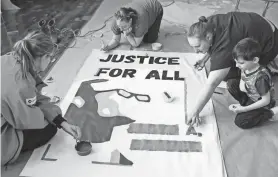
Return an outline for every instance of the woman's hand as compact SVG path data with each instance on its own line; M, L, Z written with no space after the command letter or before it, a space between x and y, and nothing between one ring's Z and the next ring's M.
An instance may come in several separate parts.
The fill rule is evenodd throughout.
M124 36L126 37L131 34L132 30L132 27L129 27L127 30L123 31Z
M201 60L197 61L194 65L195 69L198 69L196 70L200 71L204 68L206 63L210 57L210 55L209 54L205 54L205 55Z
M199 114L195 113L190 113L192 114L188 114L187 120L187 124L193 126L199 126L201 124L201 120L199 116Z
M206 62L204 62L206 61L202 59L202 60L197 61L194 65L195 69L198 69L196 70L201 71L204 67Z
M61 123L62 129L66 132L72 136L76 139L79 140L81 137L81 131L79 127L68 123L68 122L65 121Z
M232 111L237 114L242 112L246 112L245 111L244 107L239 104L232 104L229 106L229 110Z
M101 40L102 44L100 51L101 50L105 52L108 52L110 49L108 45L106 44Z

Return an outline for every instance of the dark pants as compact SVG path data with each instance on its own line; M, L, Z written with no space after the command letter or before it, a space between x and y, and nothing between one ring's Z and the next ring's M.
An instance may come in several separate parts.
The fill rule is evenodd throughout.
M158 38L158 36L159 32L162 19L163 15L163 10L162 10L158 17L157 17L155 21L152 25L148 30L148 32L144 35L143 42L148 43L154 43Z
M273 112L269 109L265 107L264 107L257 109L246 112L238 113L236 116L235 121L234 121L237 126L243 129L253 128L251 127L257 126L272 118L273 114ZM240 79L231 79L227 81L227 85L229 93L238 101L239 101L239 104L243 106L247 106L253 104L254 102L248 97L246 93L241 91L239 87L240 81ZM267 107L272 107L271 105Z
M41 129L35 129L23 130L23 146L21 152L29 151L39 147L46 144L57 132L57 128L56 126L52 124L48 124L45 128Z

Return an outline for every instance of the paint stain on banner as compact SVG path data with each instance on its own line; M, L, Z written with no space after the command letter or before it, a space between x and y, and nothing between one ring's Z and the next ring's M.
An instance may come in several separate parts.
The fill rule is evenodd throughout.
M149 124L137 123L134 123L130 124L128 129L128 133L141 134L152 134L169 135L179 135L179 129L178 125L174 125L156 124Z
M177 152L202 152L202 146L201 142L187 141L183 141L163 140L149 140L143 139L141 140L137 139L133 139L130 146L130 150L149 151L158 151Z

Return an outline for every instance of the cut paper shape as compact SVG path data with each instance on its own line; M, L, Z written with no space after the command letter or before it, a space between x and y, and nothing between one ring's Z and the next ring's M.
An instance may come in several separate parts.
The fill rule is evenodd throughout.
M111 157L110 162L114 164L129 165L129 166L134 164L133 163L133 162L129 160L121 153L116 149L111 153Z
M133 164L133 162L129 160L124 156L120 153L120 160L119 164L123 165L132 166Z
M81 108L85 103L84 99L82 97L78 96L77 96L73 99L73 103L79 108Z
M93 161L90 163L94 164L105 165L112 165L119 166L132 167L131 165L124 165L116 163L104 162Z
M111 154L110 162L113 163L119 163L120 161L120 154L118 150L114 150Z
M102 111L102 113L106 115L110 115L110 110L108 108L104 108Z
M111 89L109 90L104 90L101 92L111 92L116 91L118 95L127 99L132 98L134 96L137 101L142 102L150 102L151 100L150 96L146 94L142 94L136 93L131 92L124 89ZM93 87L93 84L90 85Z
M178 152L202 152L202 146L201 142L187 141L182 141L162 140L150 140L142 139L144 140L133 139L130 146L130 150L149 151L159 151Z
M46 149L45 152L44 152L42 157L41 160L48 161L57 161L57 159L50 158L46 158L46 156L50 148L51 144L48 144Z
M153 134L170 135L179 135L179 127L178 125L174 125L156 124L151 124L135 123L131 123L127 131L129 132L127 133L142 134Z

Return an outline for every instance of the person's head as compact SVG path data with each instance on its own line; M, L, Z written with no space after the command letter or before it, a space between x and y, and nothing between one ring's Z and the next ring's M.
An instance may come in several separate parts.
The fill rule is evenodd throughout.
M190 45L191 46L194 48L195 52L200 53L204 53L208 52L209 49L212 44L212 42L215 30L215 25L209 22L208 21L205 16L202 16L199 18L199 22L195 23L192 25L191 25L187 34L187 38Z
M51 42L51 38L42 32L38 31L35 31L28 34L27 34L25 38L15 43L15 44L13 48L16 58L21 65L24 78L27 74L32 69L37 72L44 71L47 67L50 62L51 56L53 53L54 49L54 45L52 41Z
M115 13L116 22L118 27L123 31L124 31L130 28L137 17L137 13L134 9L130 8L127 8L123 7Z
M236 63L236 67L240 68L242 70L249 70L259 66L259 60L261 53L261 47L259 43L255 40L251 38L246 38L239 41L234 48L232 52L232 55Z

